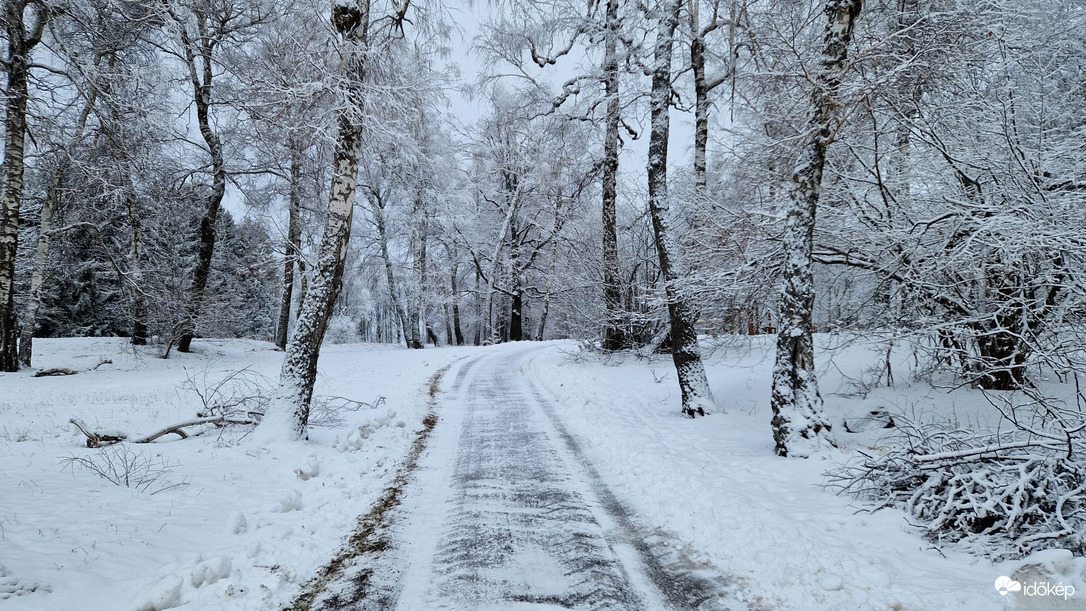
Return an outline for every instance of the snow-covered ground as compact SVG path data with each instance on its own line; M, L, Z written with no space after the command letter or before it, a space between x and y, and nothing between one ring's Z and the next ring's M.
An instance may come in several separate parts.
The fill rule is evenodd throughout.
M708 359L707 370L718 404L726 413L695 420L679 418L679 394L670 357L607 359L582 354L573 345L541 355L528 366L530 376L551 395L559 413L621 500L635 509L644 528L660 530L690 546L682 553L693 563L711 567L742 583L751 603L775 610L839 609L950 610L994 610L1010 603L992 587L998 577L1012 574L1021 562L994 563L956 550L938 549L921 537L902 511L862 512L863 505L824 487L824 473L856 449L875 444L886 430L864 427L863 417L877 409L986 426L995 419L991 406L975 392L963 389L948 393L910 379L907 353L895 356L896 385L892 388L872 388L864 374L883 361L885 347L859 344L841 347L839 338L818 337L820 346L834 346L832 363L826 350L818 352L822 392L841 450L807 460L784 460L774 456L770 425L769 395L774 337L762 336L728 342ZM1051 597L1039 609L1067 609ZM863 433L846 433L842 424L848 418ZM1078 578L1079 593L1086 591Z
M317 393L371 402L386 397L379 409L343 413L346 422L336 429L313 427L308 443L264 449L245 442L241 428L182 440L172 434L151 445L126 445L137 461L163 473L143 490L115 485L78 465L64 466L67 457L90 457L122 449L91 450L68 420L76 416L95 429L119 429L136 435L191 418L202 404L194 393L177 390L189 376L214 382L241 368L275 377L283 355L264 342L234 341L196 341L193 354L176 354L168 360L136 355L119 339L36 340L36 368L65 367L82 371L73 376L33 378L33 370L0 376L0 608L6 610L135 609L274 609L290 599L324 562L328 561L391 479L428 407L427 380L440 368L469 353L470 349L411 350L372 346L326 346L321 357ZM367 439L357 433L366 424Z
M283 606L336 550L392 479L428 409L427 381L440 369L469 356L511 347L410 350L370 345L325 346L316 393L370 402L386 397L378 408L344 412L338 426L312 428L309 442L260 447L244 436L244 426L182 440L170 435L153 444L91 450L68 420L78 416L94 429L146 433L193 416L202 403L194 392L180 389L188 378L203 386L241 369L275 377L282 355L265 343L236 340L197 342L195 354L178 354L168 360L136 354L119 339L37 340L36 368L65 367L81 371L73 376L33 378L30 371L0 377L0 610L273 609ZM751 608L781 610L829 609L984 610L1003 608L1004 602L993 586L997 577L1011 574L1019 563L996 564L952 549L934 549L898 511L862 512L860 505L821 486L824 472L857 448L877 443L880 429L850 435L840 424L878 408L940 414L979 424L991 416L986 403L966 390L948 393L910 382L902 354L895 387L857 390L863 371L883 357L860 344L836 351L832 364L821 352L822 390L841 450L807 460L775 458L769 425L768 398L772 337L717 350L709 360L708 374L722 412L694 420L679 418L677 388L669 358L606 360L583 354L570 342L542 344L521 361L528 376L642 530L676 546L674 557L698 571L725 576ZM152 479L147 484L115 485L66 458L117 456L126 450Z

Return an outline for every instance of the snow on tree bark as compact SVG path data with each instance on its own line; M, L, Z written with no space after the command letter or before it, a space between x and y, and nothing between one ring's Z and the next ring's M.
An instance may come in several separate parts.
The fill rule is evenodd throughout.
M18 248L19 215L24 185L26 120L31 50L40 40L48 15L48 10L41 5L34 4L33 21L26 23L25 12L30 4L24 0L12 0L4 3L3 15L8 42L8 52L6 60L7 85L6 124L3 169L3 194L0 203L0 371L13 372L19 370L18 347L19 328L15 305L15 267Z
M333 172L326 221L315 269L303 302L294 332L287 345L278 388L260 426L259 440L269 441L285 439L293 440L306 439L311 399L315 382L320 348L340 290L350 236L363 136L363 131L359 117L364 102L361 87L366 72L365 59L370 21L370 0L334 0L332 7L332 25L341 39L341 76L345 78L349 105L339 111L337 119L337 138L333 159Z
M56 174L47 188L40 215L39 232L34 259L34 266L31 274L30 293L27 305L19 342L19 362L22 367L30 367L32 362L33 348L33 338L36 327L37 316L41 301L41 288L48 259L50 236L53 215L57 202L61 169L57 167Z
M699 4L696 0L692 0L688 8L691 33L690 60L695 90L695 125L693 163L694 173L694 194L700 201L707 197L707 164L706 159L709 125L709 108L708 97L710 85L706 75L705 42L699 23L698 12ZM699 207L704 202L698 201Z
M651 114L648 173L649 205L662 278L664 283L670 317L672 353L682 396L682 413L691 417L708 413L715 408L715 401L708 383L698 344L695 323L696 314L679 289L685 273L682 254L671 227L670 208L667 189L667 152L669 136L669 112L671 96L671 60L674 44L674 35L679 19L681 0L669 0L659 15L657 38L654 51L654 67L652 75Z
M779 305L779 327L771 399L773 429L777 455L805 457L820 449L832 446L831 427L822 412L822 399L819 393L814 361L812 313L814 302L812 256L815 221L827 148L832 140L839 117L839 107L836 98L847 67L845 63L854 25L862 6L862 0L831 0L826 2L824 11L828 19L821 52L821 64L812 96L807 135L793 173L790 197L785 210L783 284Z
M410 330L409 339L409 347L413 349L422 349L424 345L420 329L422 319L423 279L425 261L424 256L424 233L425 211L422 191L420 185L416 192L413 205L412 215L413 219L411 236L413 289L408 300L408 318Z
M602 201L604 299L607 319L602 347L606 350L620 350L626 342L621 324L621 290L619 282L619 271L617 229L617 178L619 166L619 133L620 111L618 47L618 0L608 0L606 15L607 38L606 38L603 70L605 82L606 110L604 156L601 181Z

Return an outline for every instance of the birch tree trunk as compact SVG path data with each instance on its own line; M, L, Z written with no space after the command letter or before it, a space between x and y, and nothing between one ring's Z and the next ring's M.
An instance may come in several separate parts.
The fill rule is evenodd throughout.
M537 341L543 341L545 336L546 323L548 318L554 282L557 272L558 248L558 239L553 239L551 245L551 257L549 269L546 279L544 295L536 337ZM557 235L557 219L553 233Z
M59 196L62 168L57 167L46 192L40 215L39 231L30 286L30 292L20 335L18 355L20 366L29 368L32 362L33 340L37 325L37 315L41 301L41 290L48 261L53 215Z
M306 439L311 400L316 377L318 357L325 332L340 290L350 235L363 133L359 115L364 102L361 87L366 72L365 55L367 51L370 20L370 0L332 0L332 24L340 39L341 75L346 82L349 105L338 112L337 124L338 131L333 160L333 173L325 226L313 276L302 304L296 327L287 345L280 376L279 387L262 423L259 439Z
M25 164L24 151L25 144L30 52L40 40L48 15L48 11L39 4L34 5L33 21L27 24L24 19L29 3L24 0L7 0L4 4L3 13L8 43L8 52L5 66L7 74L5 136L3 170L3 194L0 200L0 371L9 372L19 371L18 345L19 329L15 306L15 269L18 247L19 215L23 193Z
M473 345L478 346L482 345L483 337L483 306L482 277L481 270L476 266L475 283L475 291L474 308L475 322L473 332Z
M73 152L82 139L87 120L93 109L96 99L96 94L92 91L88 96L84 108L80 114L72 137L54 157L53 174L47 187L40 215L39 229L28 300L19 343L19 359L21 366L30 367L32 362L34 332L37 330L37 315L40 308L42 287L48 262L53 216L59 200L64 173L69 165Z
M709 125L709 105L708 96L710 87L706 74L705 43L699 22L699 0L689 0L688 10L691 33L690 59L695 91L695 123L693 165L694 169L694 192L700 208L707 196L707 149ZM700 214L695 220L700 220Z
M671 219L667 188L667 154L669 135L669 113L671 94L671 65L675 31L678 24L681 0L669 0L661 7L654 53L654 66L652 75L651 110L648 173L649 205L662 279L664 284L670 318L672 353L682 396L682 414L689 416L704 415L715 408L715 401L708 383L697 340L695 325L696 314L680 291L684 270L681 251L670 226Z
M494 303L497 290L496 285L501 254L506 242L509 238L514 219L517 214L521 198L518 190L520 186L515 175L508 171L503 171L503 188L507 196L508 208L490 261L489 274L487 278L485 325L483 335L483 342L489 341L496 344L499 340L498 333L494 319ZM482 275L481 270L477 264L477 272Z
M818 450L832 446L831 427L822 412L822 399L819 393L813 353L812 314L814 299L812 256L814 228L827 148L832 140L839 117L839 106L836 99L846 68L845 61L855 22L862 8L862 0L827 0L824 11L828 19L822 46L820 67L812 96L807 135L793 174L783 236L784 253L783 286L779 304L779 328L771 400L773 429L777 455L805 457Z
M435 347L439 346L439 340L437 335L433 328L433 321L428 316L429 310L426 298L428 291L429 284L428 273L429 269L427 256L428 240L428 227L429 219L428 214L424 213L423 220L423 229L421 239L421 248L419 253L420 265L419 289L420 297L419 310L423 328L426 335L425 339L429 340Z
M604 156L601 181L602 199L602 212L604 296L606 321L602 348L606 350L619 350L625 346L626 340L622 325L617 232L617 178L619 167L619 130L620 114L618 40L618 0L608 0L606 14L606 37L603 70L605 82L606 110Z
M289 144L291 158L288 212L288 228L283 271L283 289L277 326L275 344L280 350L285 350L288 337L288 331L290 324L290 315L293 295L294 273L300 249L301 225L300 221L301 199L301 154L300 145L292 139Z

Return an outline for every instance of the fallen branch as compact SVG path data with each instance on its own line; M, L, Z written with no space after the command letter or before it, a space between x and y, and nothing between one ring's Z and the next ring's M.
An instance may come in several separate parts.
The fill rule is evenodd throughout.
M72 417L69 421L76 426L87 438L87 447L92 448L98 448L114 444L125 440L126 436L122 434L95 433L80 420Z
M192 427L210 424L217 426L236 425L245 425L254 424L254 420L250 419L237 418L233 418L222 416L212 417L199 418L166 427L152 434L146 436L131 440L131 443L149 443L161 437L171 433L179 435L183 439L190 436L184 432L184 428Z
M75 418L69 419L87 438L87 447L94 448L102 447L125 441L141 444L150 443L161 437L170 434L175 434L184 439L191 435L183 429L206 425L212 425L220 427L230 425L247 425L254 424L255 420L243 418L234 418L223 416L198 418L168 426L148 435L129 439L126 434L114 432L115 433L94 432L81 421Z
M61 376L74 375L79 373L78 371L67 368L53 368L49 369L44 369L39 371L34 374L34 377Z

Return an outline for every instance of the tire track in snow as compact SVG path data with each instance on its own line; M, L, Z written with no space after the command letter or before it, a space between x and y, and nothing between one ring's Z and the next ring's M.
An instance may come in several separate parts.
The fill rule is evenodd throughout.
M364 587L337 585L316 609L428 611L434 609L573 609L592 610L691 609L709 611L731 608L725 604L720 581L702 578L693 567L679 568L659 536L644 537L637 530L630 515L605 484L554 411L518 365L536 349L501 349L463 364L441 405L442 425L438 427L400 506L394 513L378 548L360 559L353 577L364 576Z

